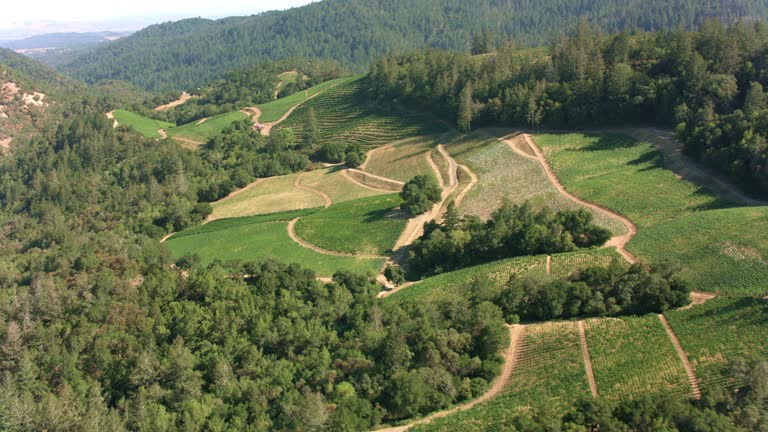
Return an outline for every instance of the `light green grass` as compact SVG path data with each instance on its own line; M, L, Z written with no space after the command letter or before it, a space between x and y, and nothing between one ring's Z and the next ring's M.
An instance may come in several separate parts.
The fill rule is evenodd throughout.
M342 174L342 168L333 167L306 172L302 177L301 184L317 189L328 194L334 203L339 203L367 197L388 194L388 192L374 190L362 187L351 181L347 177Z
M213 209L212 217L216 219L237 217L280 212L305 208L320 207L324 205L324 200L319 194L294 186L299 173L287 175L268 178L258 180L236 194L213 203Z
M589 389L580 348L578 330L575 322L558 322L527 326L519 359L510 379L502 393L491 400L464 411L434 420L428 424L415 426L409 431L418 432L444 432L448 431L463 432L499 432L515 430L513 420L516 415L546 406L561 414L573 403L581 398L589 396Z
M627 245L628 249L641 259L653 265L666 260L677 261L683 265L682 277L698 290L748 294L765 294L768 290L765 283L768 267L765 259L768 253L768 240L756 233L763 231L767 221L768 207L746 207L723 210L729 204L707 190L681 178L665 168L662 155L653 145L621 135L605 134L550 134L535 137L561 181L572 194L622 213L638 225L638 235Z
M172 123L152 119L130 111L124 110L115 110L113 113L120 126L124 126L133 129L148 138L160 138L160 136L157 132L158 129L164 129L176 126Z
M170 238L165 244L176 258L189 253L194 253L199 255L203 264L209 263L216 259L223 261L238 260L257 260L271 258L287 263L298 263L314 271L320 276L332 276L338 269L364 273L369 271L378 272L384 264L384 259L361 259L353 257L341 257L321 254L300 246L289 238L287 230L287 221L264 221L265 217L226 219L211 222L191 233L182 232ZM279 219L287 217L294 217L296 212L288 215L280 216L270 215L267 219Z
M482 130L449 142L446 149L459 163L467 166L477 174L480 181L466 196L459 209L463 213L473 215L486 219L506 200L519 205L527 201L536 209L547 207L555 211L574 210L584 207L561 195L549 181L542 166L538 161L529 159L514 152L507 144L500 142L497 137L507 136L507 132ZM610 230L615 234L622 234L627 230L620 222L604 213L588 209L594 215L596 223Z
M389 253L405 227L408 218L394 208L400 205L401 200L397 194L388 194L339 203L298 221L296 225L296 232L303 240L327 250L350 253L373 255L380 255Z
M198 124L198 120L181 126L165 130L170 138L177 137L184 138L204 143L214 136L219 134L228 126L235 122L249 118L248 114L238 111L234 111L211 117L202 123Z
M595 249L579 251L569 253L555 254L551 256L550 271L551 276L557 278L562 278L570 276L573 273L592 266L607 266L614 260L618 260L621 262L625 262L622 256L617 252L615 248L603 248L601 249Z
M377 175L405 182L418 175L425 175L436 178L434 171L428 163L426 156L438 143L434 137L416 137L397 142L386 148L378 149L370 154L364 171Z
M304 101L308 98L324 90L341 83L349 81L349 78L342 78L325 82L310 88L305 91L301 91L293 94L265 104L258 105L262 112L258 122L264 123L277 121L294 106Z
M681 397L689 396L692 390L686 376L681 360L657 315L653 314L640 317L629 317L618 319L589 319L585 323L587 343L600 396L611 399L629 398L642 395L657 394L677 395Z
M759 356L765 358L768 353L768 301L754 298L718 297L700 305L684 310L667 311L665 314L694 368L703 391L722 385L731 385L722 374L722 369L727 365L727 361L739 357Z

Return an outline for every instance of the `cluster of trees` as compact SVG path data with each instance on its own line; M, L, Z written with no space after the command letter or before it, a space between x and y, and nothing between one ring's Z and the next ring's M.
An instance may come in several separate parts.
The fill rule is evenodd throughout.
M718 17L730 23L741 17L767 17L768 8L762 0L716 0L707 2L687 0L653 0L629 2L618 0L605 0L598 2L575 2L568 0L549 0L545 5L527 0L478 0L471 2L459 0L327 0L291 10L220 20L191 19L151 26L132 35L76 57L61 69L92 84L104 79L123 79L152 91L198 87L222 76L224 72L250 66L255 59L279 59L291 57L329 58L360 69L367 67L373 58L392 52L405 52L418 48L436 48L467 51L472 35L486 29L498 35L507 35L528 45L548 43L581 16L588 16L605 31L614 32L626 29L652 30L695 27L708 17Z
M489 220L484 222L475 216L460 216L454 204L450 203L443 221L440 225L434 221L425 224L423 235L412 244L407 267L418 276L433 275L471 265L508 257L565 252L604 244L612 236L609 231L592 223L593 215L585 210L554 212L546 207L537 212L527 203L521 205L505 203L494 212Z
M637 397L632 399L610 400L603 398L584 399L574 404L565 415L561 415L560 410L547 404L533 409L530 413L522 414L500 426L509 431L542 432L580 432L591 431L614 432L640 431L719 432L732 432L763 431L768 428L768 420L765 415L768 408L768 362L758 359L734 359L723 370L727 381L734 384L728 388L715 387L705 392L701 401L683 401L676 397L662 394Z
M509 123L519 126L560 128L634 124L676 127L687 154L721 171L756 192L768 192L768 145L768 101L764 89L768 79L768 28L761 20L752 24L740 22L728 27L716 20L705 21L697 32L678 30L669 32L602 35L582 20L572 36L559 39L546 50L517 49L511 41L501 43L495 55L478 57L459 53L432 51L383 57L370 67L369 93L380 100L393 100L438 112L455 120L460 130L469 131L473 124Z
M501 308L508 322L527 321L542 321L590 316L595 317L635 314L658 313L689 304L690 287L677 277L677 269L671 265L661 265L649 272L636 263L628 268L620 261L615 260L608 266L592 266L573 274L567 279L550 280L541 276L525 278L513 275L500 292L483 286L491 282L476 279L472 284L472 293L492 292L496 293L489 300Z
M434 204L440 202L442 195L442 190L434 177L426 175L419 175L406 182L399 196L403 199L402 209L414 216L425 212L431 209Z

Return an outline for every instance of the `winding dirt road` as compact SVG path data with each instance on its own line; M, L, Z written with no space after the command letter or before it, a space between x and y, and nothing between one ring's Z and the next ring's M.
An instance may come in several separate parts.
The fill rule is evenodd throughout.
M561 195L574 202L593 210L605 213L622 223L628 231L624 234L612 237L603 247L615 247L618 253L624 257L629 262L634 264L640 261L630 252L626 248L627 243L636 235L637 231L636 225L624 216L614 211L596 204L586 201L571 194L562 185L538 146L532 139L529 134L522 134L525 142L536 157L532 156L523 150L518 148L516 144L510 139L501 138L501 141L508 145L515 152L530 159L535 159L541 164L549 181Z
M504 365L501 373L495 380L491 388L485 393L479 397L465 404L457 406L453 408L432 414L424 418L405 425L376 430L376 432L403 432L414 426L430 423L432 421L462 411L467 410L477 405L492 399L503 391L513 372L517 364L526 328L526 325L515 325L508 326L510 338L510 343L504 354Z
M158 111L166 111L172 108L182 104L188 101L192 96L186 92L183 92L178 99L167 104L158 106L153 110Z
M350 257L366 259L384 259L389 258L386 256L379 255L357 254L340 252L327 250L307 242L299 237L295 231L295 224L301 218L295 218L288 223L288 233L290 238L299 245L306 248L322 254L340 257Z
M349 181L360 187L379 192L383 192L392 193L398 191L391 189L383 189L374 187L361 182L354 178L349 174L348 169L346 169L341 171L342 176L343 176Z
M402 189L405 183L400 181L377 175L366 172L359 169L351 168L347 168L345 172L351 179L357 183L368 187L374 189L378 189L371 186L366 185L350 176L349 173L353 173L365 178L366 177L374 179L391 186L393 190L388 190L391 192L396 192Z

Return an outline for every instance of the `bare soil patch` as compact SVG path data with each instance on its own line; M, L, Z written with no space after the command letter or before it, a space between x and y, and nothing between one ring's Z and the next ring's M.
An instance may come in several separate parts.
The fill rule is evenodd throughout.
M193 97L189 93L183 92L178 99L167 104L161 105L153 109L156 111L165 111L169 110L186 102Z

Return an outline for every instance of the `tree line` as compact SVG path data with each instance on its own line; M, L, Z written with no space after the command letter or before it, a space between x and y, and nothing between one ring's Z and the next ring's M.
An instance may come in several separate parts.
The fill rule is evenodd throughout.
M762 20L754 23L741 22L728 26L717 20L704 21L696 32L677 30L652 33L620 33L604 36L582 19L572 35L558 39L544 50L519 49L512 40L502 40L492 55L478 56L446 51L421 51L403 55L390 55L379 59L370 68L368 93L380 101L395 101L439 113L455 121L459 129L466 132L481 125L506 124L532 128L569 128L637 125L657 125L676 129L685 153L731 178L756 194L768 192L767 148L768 122L768 99L764 90L768 74L768 28Z

